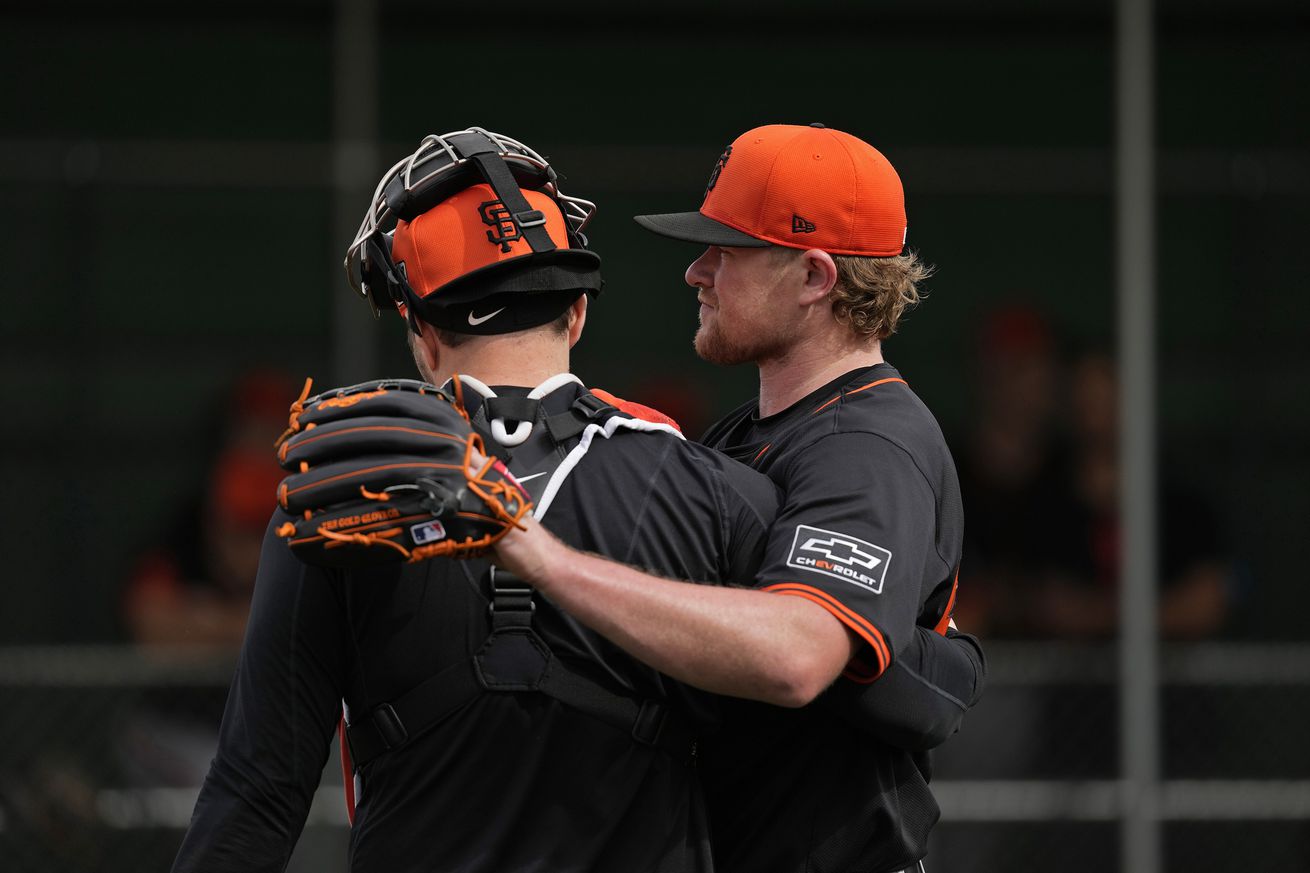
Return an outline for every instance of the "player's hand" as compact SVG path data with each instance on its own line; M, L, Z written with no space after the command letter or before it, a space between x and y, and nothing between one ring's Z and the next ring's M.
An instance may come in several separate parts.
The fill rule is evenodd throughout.
M553 580L552 570L568 565L570 549L555 537L534 518L529 516L521 520L518 528L508 530L492 547L491 558L497 566L513 574L547 594Z
M507 530L491 549L492 560L499 567L517 576L535 587L542 587L539 583L546 582L552 563L568 559L559 553L567 551L567 547L562 544L531 516L527 515L520 519L517 527ZM476 448L471 456L471 462L474 467L481 467L486 459Z

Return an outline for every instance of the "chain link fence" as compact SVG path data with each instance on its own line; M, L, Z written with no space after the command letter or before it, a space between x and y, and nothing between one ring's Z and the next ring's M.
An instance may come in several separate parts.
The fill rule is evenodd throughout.
M166 870L180 842L213 749L232 665L230 656L155 654L120 648L0 648L0 759L8 776L0 786L0 867L13 873ZM988 647L992 673L987 694L957 735L936 755L934 787L944 813L933 838L927 869L960 873L1057 870L1067 873L1118 871L1122 790L1118 779L1116 656L1111 647L1032 643L995 643ZM1203 644L1166 648L1162 664L1163 764L1161 795L1167 871L1304 871L1310 868L1310 746L1304 736L1310 709L1310 645ZM291 867L292 873L344 871L348 835L338 762L333 753Z
M104 873L169 869L189 821L197 795L217 743L217 731L235 661L231 655L184 652L149 652L117 647L74 648L39 647L0 649L0 763L8 777L0 784L0 869L8 873ZM343 869L348 836L339 759L334 748L298 849L288 869L292 873L325 873Z

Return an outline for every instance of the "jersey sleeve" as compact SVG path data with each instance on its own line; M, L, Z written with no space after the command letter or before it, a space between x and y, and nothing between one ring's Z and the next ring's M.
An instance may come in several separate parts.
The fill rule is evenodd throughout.
M756 584L764 590L782 595L803 597L825 608L864 642L850 676L866 682L882 674L910 641L924 595L923 586L928 562L943 564L935 549L936 503L930 486L908 453L893 443L871 432L829 434L795 454L785 475L783 503L771 531L764 565Z
M266 533L244 643L222 721L218 747L172 870L245 873L283 870L299 837L330 749L333 733L340 717L347 634L337 600L338 590L326 573L300 563L273 530L286 517L278 513Z
M779 495L776 486L765 476L731 459L722 458L723 490L721 501L726 547L722 556L721 577L726 584L741 587L753 587L765 559L768 542L779 505Z

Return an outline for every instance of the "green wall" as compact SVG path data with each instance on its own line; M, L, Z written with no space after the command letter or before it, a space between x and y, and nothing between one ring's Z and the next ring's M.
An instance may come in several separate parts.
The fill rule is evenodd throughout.
M6 218L0 253L8 267L0 348L12 390L0 438L0 474L11 490L0 542L8 556L9 608L0 612L0 641L115 638L117 589L129 557L162 527L204 467L216 403L232 375L254 363L328 377L333 300L347 291L336 269L345 243L333 226L329 141L333 130L331 6L307 1L266 4L87 4L0 12L0 201ZM710 370L689 351L696 310L680 275L694 251L641 232L631 214L694 208L715 157L738 132L760 123L821 121L866 137L900 166L907 187L912 243L938 270L929 298L887 350L953 434L967 427L970 411L969 352L980 314L1005 300L1043 307L1072 348L1113 344L1112 59L1109 7L1006 2L990 15L960 3L813 4L799 14L774 4L673 5L658 15L590 3L563 13L524 3L456 11L435 4L382 3L378 109L383 162L395 160L426 134L477 124L521 138L554 159L570 191L601 204L591 235L606 264L607 283L575 365L586 380L625 393L656 371L704 392L721 412L754 390L750 370ZM1161 438L1163 459L1216 503L1253 581L1234 630L1300 636L1299 520L1310 516L1310 405L1301 399L1310 368L1305 343L1310 311L1299 286L1310 272L1304 229L1310 226L1310 118L1302 107L1310 76L1310 32L1296 4L1262 3L1262 16L1241 16L1237 4L1165 5L1159 58ZM381 324L379 376L410 374L398 322Z

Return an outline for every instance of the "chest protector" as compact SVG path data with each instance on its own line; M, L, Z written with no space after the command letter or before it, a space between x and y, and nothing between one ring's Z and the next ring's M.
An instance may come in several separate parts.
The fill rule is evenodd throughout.
M544 694L628 733L636 743L655 747L688 764L694 755L695 737L687 718L663 699L643 699L590 677L556 656L533 628L534 592L525 582L493 565L482 577L481 588L488 601L489 633L481 647L467 660L448 666L399 697L362 713L346 711L341 730L348 808L353 822L354 803L361 790L361 769L381 756L402 749L412 739L442 722L480 695L488 693ZM559 374L521 397L501 397L472 377L458 377L467 400L474 391L483 398L469 420L485 439L489 451L507 464L535 502L534 517L544 518L566 478L582 462L595 439L610 439L619 431L671 433L682 438L675 426L632 417L584 389L564 411L547 412L545 398L580 380L570 374Z

